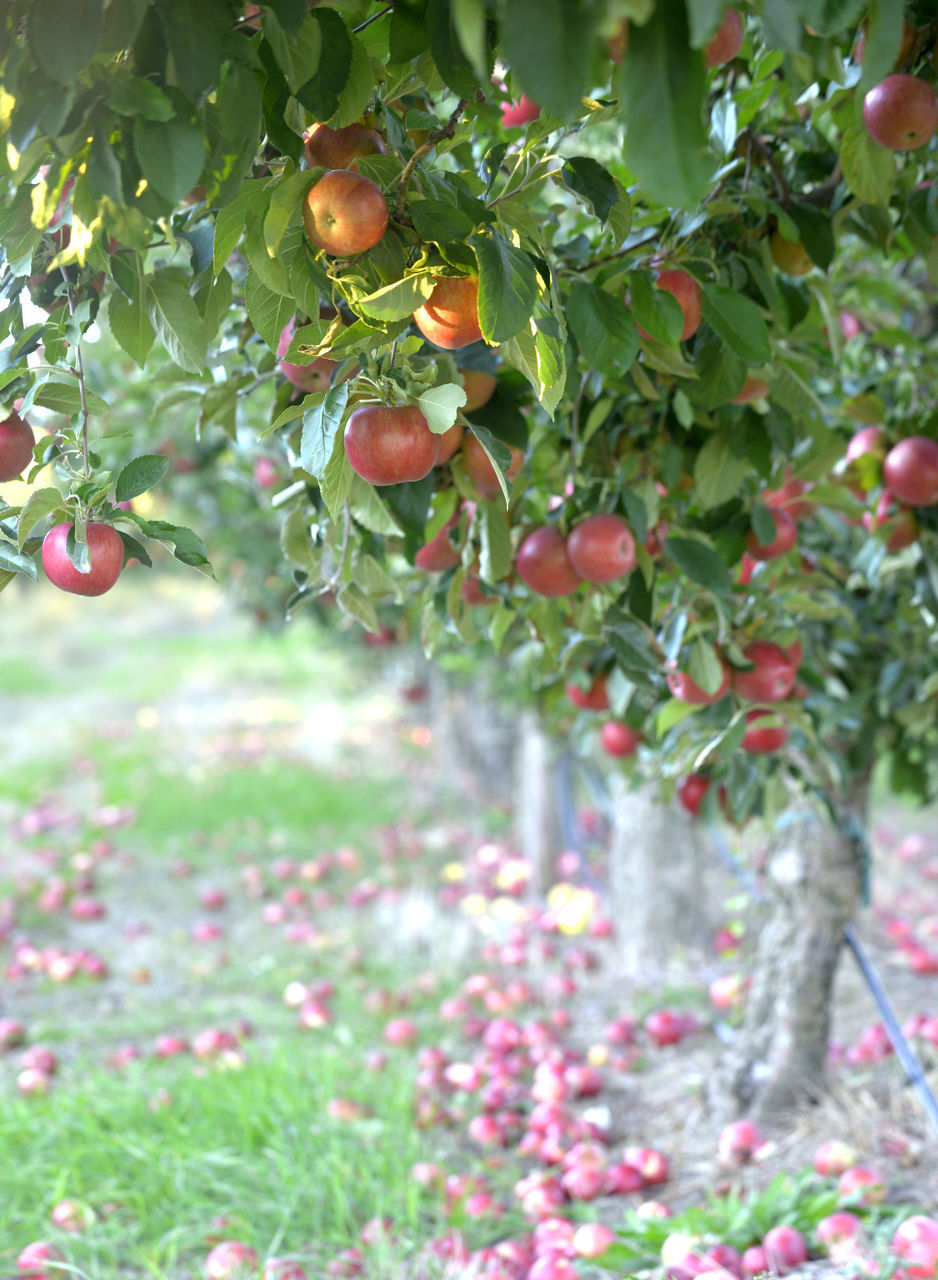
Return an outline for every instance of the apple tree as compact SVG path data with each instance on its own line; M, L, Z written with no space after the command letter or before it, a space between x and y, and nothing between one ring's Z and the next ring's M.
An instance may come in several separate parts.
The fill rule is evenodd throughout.
M0 505L0 589L18 574L89 596L113 588L126 558L149 564L152 542L208 573L211 542L243 538L248 564L274 553L289 579L288 611L328 603L374 632L387 606L409 609L428 653L486 648L510 668L512 686L552 715L605 716L604 745L694 813L773 817L816 798L829 823L778 885L779 936L806 940L756 964L777 999L743 1035L727 1090L749 1106L769 1075L780 1099L795 1077L818 1079L840 929L863 897L865 795L877 760L897 787L924 799L935 787L938 443L931 327L938 215L932 177L937 24L925 10L876 0L767 0L728 7L718 0L431 0L237 3L225 0L6 0L0 7L0 240L5 254L0 319L0 483L24 475L32 487ZM174 485L191 450L210 501L192 530L139 501ZM154 393L148 403L96 377L95 342L113 340ZM765 1029L801 1049L765 1066ZM246 476L267 495L245 519Z

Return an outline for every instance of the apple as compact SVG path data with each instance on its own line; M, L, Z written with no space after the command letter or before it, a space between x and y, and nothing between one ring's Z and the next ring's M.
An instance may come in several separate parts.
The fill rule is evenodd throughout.
M437 462L440 450L440 436L431 432L425 418L418 408L412 405L392 406L369 404L356 409L348 419L344 432L345 451L350 464L355 472L368 482L379 486L419 480L428 474Z
M767 506L785 510L796 522L802 520L813 512L814 507L811 502L803 500L803 495L809 492L811 486L802 480L794 478L789 468L782 484L774 489L764 489L762 496Z
M807 273L813 269L814 264L805 247L800 241L791 241L784 237L779 231L775 229L770 236L770 255L774 264L786 274L799 276Z
M913 507L926 507L938 504L938 443L924 436L911 436L902 440L889 451L883 463L883 480L885 485L900 503Z
M280 370L290 383L304 392L323 392L329 389L333 372L338 366L338 362L319 357L306 364L294 364L283 359L293 339L296 326L296 316L288 322L281 332L276 352Z
M50 1263L57 1264L66 1262L65 1255L54 1244L43 1241L35 1241L25 1246L17 1258L17 1272L19 1280L52 1280L65 1274L58 1265L50 1269L44 1264Z
M436 466L442 465L450 460L461 447L464 437L464 429L461 423L456 422L440 436L440 451Z
M61 590L88 597L102 595L114 586L122 570L124 559L124 545L119 533L113 525L90 521L85 525L90 569L87 573L82 573L72 564L66 549L66 541L74 526L71 522L60 523L47 532L42 543L41 557L44 570L50 582Z
M25 1043L27 1035L26 1025L12 1017L0 1017L0 1052L4 1052L21 1046Z
M743 655L755 665L752 671L735 670L732 677L734 690L741 698L754 702L774 702L784 700L790 692L796 677L796 667L785 649L771 641L757 641L743 648Z
M859 429L851 438L848 444L845 457L847 462L854 462L862 456L872 455L880 461L884 460L888 451L888 437L884 427L876 425L870 425Z
M357 170L357 159L368 155L383 153L387 150L383 140L376 131L361 123L353 123L335 130L323 123L313 123L304 134L304 149L306 161L310 168L322 167L328 170Z
M575 1230L571 1241L573 1249L578 1256L591 1259L600 1257L616 1239L615 1233L606 1225L596 1222L581 1223Z
M938 1272L938 1220L924 1215L914 1215L902 1222L894 1232L890 1250L902 1260L904 1273L915 1280L932 1280Z
M843 1172L838 1181L838 1197L840 1201L848 1200L852 1203L865 1207L882 1202L886 1196L886 1182L882 1173L872 1166L854 1165Z
M938 99L932 86L917 76L899 73L890 75L867 92L863 101L863 120L868 132L875 141L894 151L908 151L917 149L927 144L938 129Z
M4 420L0 422L0 483L13 480L20 476L32 461L35 438L31 427L14 411Z
M630 574L637 564L634 537L624 520L613 514L598 514L588 517L573 529L567 539L567 555L576 572L586 581L596 584L608 583Z
M742 1255L741 1264L744 1277L756 1277L770 1274L771 1268L765 1250L761 1245L748 1247Z
M681 337L682 341L692 336L698 329L702 321L701 298L700 288L693 276L681 270L669 269L660 272L655 282L656 287L670 293L678 303L682 313L684 321ZM650 336L641 326L637 326L640 334L647 340Z
M467 370L459 369L467 400L461 411L467 414L484 406L491 398L497 386L497 379L493 373L482 370Z
M423 336L433 344L447 350L455 350L481 340L482 334L478 314L479 277L472 275L461 277L437 277L433 291L427 301L413 313L413 319Z
M762 1244L770 1266L774 1274L783 1275L808 1260L807 1244L802 1233L792 1226L781 1225L768 1230Z
M829 1249L852 1243L863 1230L863 1221L859 1216L849 1211L837 1211L822 1218L815 1228L819 1241Z
M684 1034L684 1027L681 1015L671 1010L663 1009L650 1012L645 1019L643 1025L646 1032L656 1046L661 1047L677 1044L682 1038Z
M690 774L676 785L678 798L683 807L694 816L698 814L704 799L711 785L711 779L699 774Z
M767 398L769 392L769 385L764 379L747 377L741 389L730 403L739 405L746 404L755 400Z
M681 671L669 671L666 678L668 687L673 696L684 702L694 705L710 705L720 700L730 688L732 673L725 659L719 657L723 674L720 684L714 692L708 693L686 673Z
M777 507L769 507L769 511L775 526L775 537L765 544L761 543L754 530L750 528L746 538L748 553L756 561L765 561L775 559L785 554L795 546L797 539L797 527L794 519L788 511Z
M712 1006L720 1012L729 1012L739 1009L744 1004L749 984L748 980L743 974L736 973L722 975L711 982L708 991L709 998Z
M601 674L593 677L588 689L584 690L577 684L571 682L565 685L565 693L569 700L580 709L591 710L606 710L609 706L609 701L607 687L607 677Z
M752 1159L753 1155L765 1142L765 1136L757 1124L746 1119L728 1123L721 1131L718 1141L717 1154L719 1163L725 1167L734 1167L745 1163Z
M887 549L891 552L896 552L915 543L920 535L919 523L913 511L907 507L899 507L895 510L894 495L887 489L883 489L879 498L874 512L864 511L862 518L863 526L870 534L886 525L888 532L886 543Z
M530 589L541 595L552 598L566 595L576 590L582 580L568 558L565 538L557 526L541 526L526 537L518 548L515 562L519 576Z
M507 128L523 126L538 119L541 113L541 107L522 93L517 101L505 101L500 104L500 109L503 127Z
M458 524L458 518L454 517L444 525L432 539L417 551L415 561L417 567L427 572L441 572L454 567L460 563L460 552L453 547L449 537L450 531Z
M259 1261L256 1251L248 1245L238 1241L222 1241L212 1249L205 1261L205 1274L208 1280L255 1280L257 1273Z
M493 466L485 450L473 434L464 435L462 445L461 458L465 472L481 496L491 499L498 498L502 492ZM507 472L507 482L512 483L519 473L524 461L524 452L514 446L508 445L512 459Z
M273 1257L265 1261L261 1280L309 1280L308 1272L298 1263L292 1260Z
M642 733L619 721L608 721L602 727L600 733L602 745L607 753L616 757L623 757L633 754L642 740Z
M376 184L362 175L348 169L334 169L324 174L308 192L303 205L303 218L306 234L314 245L335 256L349 256L366 252L381 240L387 228L388 210L384 195Z
M736 9L730 8L726 12L721 23L714 36L704 50L705 62L708 69L724 65L737 57L742 47L744 36L744 25L741 16Z
M747 727L741 743L742 749L752 754L768 754L779 750L789 738L787 725L770 723L775 718L772 714L753 709L745 714Z
M841 1140L831 1139L821 1144L815 1152L813 1161L815 1170L821 1177L839 1177L845 1170L854 1166L857 1161L857 1154L854 1149Z

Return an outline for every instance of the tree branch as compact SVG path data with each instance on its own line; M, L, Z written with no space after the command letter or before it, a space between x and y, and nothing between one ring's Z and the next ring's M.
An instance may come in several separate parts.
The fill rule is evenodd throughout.
M412 179L416 166L425 155L432 151L438 142L445 138L453 136L458 122L468 102L467 98L461 98L445 125L438 129L431 131L426 142L418 147L405 166L402 172L394 212L394 219L399 222L404 215L406 199L406 193Z

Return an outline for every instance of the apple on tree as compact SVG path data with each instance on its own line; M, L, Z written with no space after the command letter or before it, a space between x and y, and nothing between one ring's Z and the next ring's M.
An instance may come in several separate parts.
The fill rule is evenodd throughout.
M464 470L481 496L491 499L499 498L501 490L495 470L484 448L473 434L465 434L462 439L461 458ZM524 459L524 453L514 446L508 445L512 459L505 477L509 483L514 481L521 469Z
M779 230L774 230L770 237L770 255L774 264L783 272L790 275L799 276L806 274L814 268L814 263L801 241L792 241L783 236Z
M785 554L793 548L797 541L797 527L791 514L786 510L770 506L769 512L775 527L775 536L767 543L761 543L754 529L750 529L746 536L748 553L755 561L766 561L775 559Z
M413 319L423 336L431 343L446 350L455 350L480 340L482 335L478 314L479 278L473 274L461 277L437 277L432 293L425 303L414 311Z
M642 740L641 732L621 722L622 721L606 721L600 731L601 742L604 749L608 754L617 757L624 757L633 754Z
M717 688L711 694L702 688L688 673L678 670L669 671L666 676L666 682L670 691L674 697L689 704L701 706L717 703L729 690L731 682L732 672L726 660L721 655L719 659L722 670L722 678Z
M532 591L547 597L557 597L569 594L577 589L583 580L570 562L564 537L557 526L544 525L533 531L521 542L516 557L516 566L519 576Z
M368 178L352 170L336 169L326 173L310 188L303 205L303 220L307 235L314 245L332 255L345 257L366 252L382 239L388 224L388 209L382 190Z
M883 463L883 481L886 487L899 502L909 507L926 507L938 504L938 443L921 435L907 437L895 445L887 454Z
M7 418L0 422L0 483L15 479L22 474L32 461L35 438L31 427L14 410Z
M580 709L591 710L606 710L609 706L609 697L607 687L607 678L605 674L598 674L591 678L589 686L585 689L580 684L572 682L565 685L565 692L569 700Z
M420 480L432 470L439 457L441 436L431 431L423 414L415 405L388 406L381 404L368 404L360 407L351 414L345 426L344 437L346 456L354 471L369 483L380 486Z
M733 671L733 687L738 696L752 702L774 702L784 700L789 694L794 684L797 669L790 656L784 648L770 641L755 641L742 650L744 657L754 664L752 671Z
M541 113L541 107L522 93L517 101L507 100L501 103L500 108L502 124L505 128L521 127L538 119Z
M624 520L613 514L598 514L588 517L575 527L568 537L566 547L569 560L575 571L586 581L596 584L608 583L630 574L637 564L634 537Z
M683 326L680 338L682 342L697 333L702 321L702 307L700 287L694 277L685 271L676 269L669 269L660 271L655 282L657 288L669 293L674 297L680 307L683 318ZM638 324L638 332L647 340L650 335Z
M287 361L283 358L289 349L296 329L296 316L288 322L281 333L276 352L281 372L293 386L306 393L323 392L330 388L333 371L338 367L338 362L322 357L316 358L309 363L301 365ZM350 371L347 377L352 376Z
M67 552L67 540L75 526L70 522L63 522L50 529L43 539L41 553L43 568L49 580L62 591L89 597L102 595L114 586L122 570L124 561L124 544L115 526L106 523L90 521L85 526L90 571L84 573L75 567Z
M348 170L357 171L358 158L373 154L382 154L387 150L383 140L376 130L358 122L334 130L324 123L313 123L304 134L304 151L307 164L311 168L321 167L329 170Z
M460 369L459 372L467 398L462 411L467 414L486 405L494 394L497 384L497 380L494 374L484 370Z
M741 50L744 38L744 24L741 16L735 8L728 8L717 31L704 50L705 63L708 69L724 65L737 57Z
M870 136L883 146L895 151L910 151L925 146L938 130L938 99L932 86L917 76L899 73L888 76L866 93L863 103L863 119Z

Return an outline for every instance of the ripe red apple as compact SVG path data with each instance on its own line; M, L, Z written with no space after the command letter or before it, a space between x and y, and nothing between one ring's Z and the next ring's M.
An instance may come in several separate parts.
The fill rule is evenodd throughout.
M460 563L460 552L453 547L449 537L450 530L456 526L459 520L455 517L444 525L432 539L417 551L415 561L418 568L428 572L441 572L454 567Z
M637 563L634 537L624 520L613 514L598 514L585 518L569 535L567 541L567 554L576 572L586 581L598 584L611 582L631 573Z
M119 533L111 524L90 521L85 525L90 569L88 573L80 573L71 562L66 549L66 540L73 527L71 522L60 523L48 531L43 540L41 554L43 567L50 582L61 590L88 597L102 595L114 586L122 570L124 558L124 546Z
M782 484L775 489L764 489L762 496L767 506L783 509L797 522L805 518L813 512L814 507L811 502L803 500L803 495L809 492L810 486L804 481L794 478L789 469Z
M440 451L436 465L442 465L453 457L463 443L464 435L464 429L461 423L457 422L440 436Z
M298 1263L292 1260L273 1257L265 1261L261 1280L309 1280L308 1271Z
M859 429L851 438L848 444L845 457L847 462L854 462L861 456L872 455L881 461L885 459L888 449L888 436L883 426L871 425Z
M454 278L438 278L430 298L413 313L413 319L423 336L433 344L447 350L455 350L480 340L482 336L478 315L478 300L479 280L476 275Z
M541 526L526 537L519 547L516 557L516 566L519 576L532 591L548 597L559 597L575 591L582 581L569 559L563 534L556 526Z
M903 1273L917 1280L932 1280L938 1272L938 1220L924 1215L914 1215L902 1222L896 1230L891 1243L891 1250L903 1261Z
M863 1221L859 1216L849 1211L838 1211L824 1217L817 1223L816 1230L818 1238L829 1250L834 1249L839 1245L852 1243L863 1230Z
M17 1260L17 1271L19 1280L52 1280L65 1274L59 1266L48 1268L45 1263L66 1263L65 1255L54 1244L43 1241L36 1241L27 1245L19 1254Z
M725 1167L733 1167L748 1162L756 1151L765 1141L765 1135L756 1123L746 1120L739 1120L726 1125L719 1135L717 1152L719 1163Z
M902 440L889 451L883 463L883 482L898 501L907 506L916 507L926 507L938 504L938 443L924 436L911 436Z
M384 141L376 131L361 123L354 123L335 130L323 123L313 123L304 134L304 150L307 164L311 168L320 167L330 170L357 170L357 160L361 157L386 151Z
M854 1165L843 1172L838 1181L838 1197L840 1201L847 1201L862 1206L880 1203L885 1199L887 1189L885 1178L879 1170L871 1166Z
M682 341L696 333L702 321L701 298L700 288L694 277L682 270L668 269L660 272L655 283L656 287L670 293L675 299L680 307L684 320L681 336ZM640 334L647 339L651 336L639 324L638 329Z
M305 392L324 392L330 388L332 374L339 363L322 357L313 360L307 364L296 364L283 359L293 339L296 326L296 316L288 322L281 333L276 352L281 372L292 385Z
M463 437L461 455L463 466L467 475L482 497L493 499L500 496L501 490L492 464L482 446L474 435L468 434ZM509 483L513 482L523 465L524 455L522 451L514 446L508 446L512 459L507 472L507 479Z
M32 461L35 440L32 428L13 411L5 420L0 421L0 483L17 479Z
M750 529L746 538L749 555L757 561L766 561L777 558L785 554L795 546L797 539L797 527L793 518L786 509L769 507L769 511L775 526L775 537L765 544L760 543L755 531Z
M698 774L690 774L679 782L677 788L678 798L683 807L689 811L693 816L697 816L704 799L711 786L711 778Z
M490 400L496 389L497 381L495 375L490 372L482 370L459 370L467 398L466 402L461 411L467 414L484 406Z
M666 677L667 684L672 695L680 700L693 705L710 705L720 700L730 688L732 670L722 657L720 659L723 675L720 685L713 693L708 693L686 673L681 671L670 671Z
M795 1227L781 1225L771 1229L767 1232L762 1244L773 1273L780 1275L784 1275L808 1260L808 1251L805 1237Z
M376 184L362 175L348 169L335 169L326 173L308 192L303 207L303 220L307 235L314 245L335 256L349 256L366 252L381 240L387 227L388 211L384 195Z
M500 106L503 127L507 128L523 126L538 119L541 113L541 107L522 93L518 101L505 101Z
M820 1144L814 1155L814 1168L819 1175L825 1177L838 1177L847 1169L852 1167L857 1161L857 1154L854 1149L841 1140L832 1139Z
M606 752L612 756L621 757L633 754L642 740L642 733L619 721L608 721L602 727L600 733L602 745Z
M746 713L747 728L741 743L742 749L752 754L768 754L779 750L788 739L788 727L783 724L771 724L772 714L753 710Z
M386 485L423 479L436 464L440 449L440 436L431 432L422 413L413 405L391 406L370 403L354 411L348 420L344 432L345 451L350 464L357 474L374 485Z
M584 690L578 684L572 683L565 684L565 692L569 700L580 709L593 710L606 710L609 706L609 700L607 688L607 677L603 675L597 675L592 680L588 689Z
M581 1224L575 1231L571 1241L573 1249L578 1256L592 1259L600 1257L616 1239L615 1233L606 1225L595 1222Z
M737 57L742 47L744 36L744 23L737 10L730 8L726 12L720 26L712 39L705 48L705 62L708 69L723 65Z
M784 700L791 691L796 675L796 668L785 649L771 641L756 641L745 648L742 655L755 664L752 671L733 671L733 687L740 697L753 702L774 702Z
M223 1241L213 1248L206 1259L205 1266L205 1274L208 1280L255 1280L259 1263L258 1255L254 1249L242 1242L234 1241Z
M921 534L918 520L910 508L898 506L894 501L894 495L887 489L883 489L874 512L865 511L862 516L863 526L870 534L883 527L887 529L886 547L891 552L896 552L915 543Z
M910 151L926 145L938 129L938 99L933 88L917 76L900 73L890 75L866 93L863 103L863 117L865 125L872 138L883 146L896 151Z

